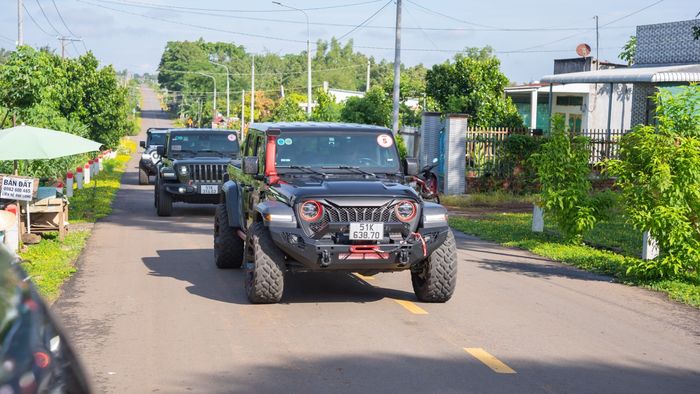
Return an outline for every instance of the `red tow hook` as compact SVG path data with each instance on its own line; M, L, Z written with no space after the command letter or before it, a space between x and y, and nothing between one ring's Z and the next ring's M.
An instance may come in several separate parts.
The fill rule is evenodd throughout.
M353 260L356 259L360 260L369 259L389 259L389 253L383 251L379 246L373 245L350 245L350 253L345 253L338 256L342 259L349 259Z

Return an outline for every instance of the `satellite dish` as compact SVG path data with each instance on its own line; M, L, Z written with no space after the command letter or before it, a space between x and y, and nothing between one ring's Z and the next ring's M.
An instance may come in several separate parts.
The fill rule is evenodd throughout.
M576 52L579 56L584 57L585 57L589 56L591 52L591 48L588 44L582 43L576 47Z

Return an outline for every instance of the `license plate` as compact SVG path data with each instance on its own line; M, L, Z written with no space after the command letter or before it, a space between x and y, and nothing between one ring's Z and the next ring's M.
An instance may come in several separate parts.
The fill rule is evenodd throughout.
M384 223L350 223L350 227L349 238L352 240L379 240L383 239L384 235Z
M218 185L201 185L200 188L200 193L203 194L216 194L219 192Z

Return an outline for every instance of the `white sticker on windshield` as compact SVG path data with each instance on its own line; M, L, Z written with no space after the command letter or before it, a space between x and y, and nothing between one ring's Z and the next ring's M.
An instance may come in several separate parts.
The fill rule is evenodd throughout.
M293 142L291 138L286 138L284 141L286 145L292 145Z
M171 150L176 151L178 151L182 150L182 146L180 145L172 145Z
M232 142L235 141L236 141L236 135L234 134L229 134L227 137L228 140Z
M377 142L380 147L384 148L388 148L392 146L393 144L393 139L387 134L380 134L377 138Z

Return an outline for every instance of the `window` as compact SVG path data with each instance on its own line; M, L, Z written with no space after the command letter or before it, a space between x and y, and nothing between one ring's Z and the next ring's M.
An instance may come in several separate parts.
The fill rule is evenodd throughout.
M557 96L556 99L556 105L561 106L582 106L583 104L583 97L579 96Z

